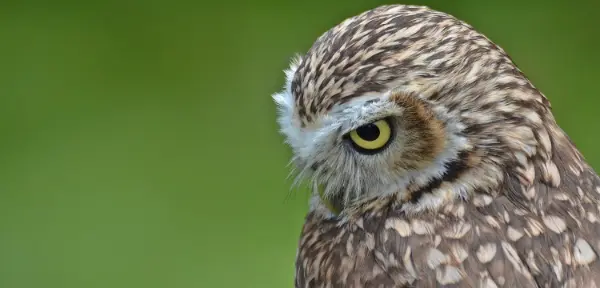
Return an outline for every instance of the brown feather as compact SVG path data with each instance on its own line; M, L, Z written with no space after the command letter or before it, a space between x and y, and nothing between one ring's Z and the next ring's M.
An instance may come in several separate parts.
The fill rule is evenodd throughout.
M600 283L600 179L555 121L546 97L533 86L501 48L468 25L447 14L416 6L393 5L379 7L349 19L325 33L301 59L293 76L290 89L295 103L295 116L301 129L310 129L337 106L367 93L382 93L393 90L391 100L408 111L399 118L413 137L407 144L411 153L393 158L404 166L391 165L389 169L418 170L431 163L446 146L446 124L454 120L463 126L459 136L469 139L467 148L459 152L453 161L445 164L445 173L425 183L409 183L405 191L356 199L337 217L329 217L319 205L308 214L300 238L296 264L295 287L597 287ZM343 171L327 166L327 159L319 159L312 167L327 176L357 177L361 175L341 175ZM437 209L418 211L410 207L426 197L436 197L441 201ZM362 167L354 160L338 167ZM464 191L461 198L449 191ZM311 163L310 159L298 159L304 163ZM339 161L355 158L335 158Z

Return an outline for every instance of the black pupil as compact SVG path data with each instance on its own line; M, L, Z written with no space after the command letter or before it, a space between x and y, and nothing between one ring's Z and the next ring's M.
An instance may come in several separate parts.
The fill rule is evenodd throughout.
M367 141L372 141L376 140L379 136L380 135L380 131L378 127L374 124L371 123L360 127L356 130L358 136Z

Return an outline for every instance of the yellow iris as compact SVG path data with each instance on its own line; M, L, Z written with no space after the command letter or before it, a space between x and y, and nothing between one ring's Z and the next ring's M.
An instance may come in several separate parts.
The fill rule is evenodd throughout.
M375 150L379 149L383 147L387 144L391 137L391 129L389 123L383 119L360 127L350 132L350 138L353 143L360 148L367 150Z

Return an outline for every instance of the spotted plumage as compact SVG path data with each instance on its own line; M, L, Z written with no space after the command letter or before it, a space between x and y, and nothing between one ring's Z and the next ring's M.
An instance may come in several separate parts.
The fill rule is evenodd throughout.
M299 179L309 179L314 188L310 209L301 233L297 254L295 287L600 287L600 179L556 122L546 97L533 86L503 50L470 26L449 15L420 6L394 5L379 7L348 19L319 37L306 54L295 59L286 74L287 80L284 90L274 95L279 111L278 123L293 151ZM376 149L361 152L347 135L353 131L361 131L373 123L389 126L392 131Z

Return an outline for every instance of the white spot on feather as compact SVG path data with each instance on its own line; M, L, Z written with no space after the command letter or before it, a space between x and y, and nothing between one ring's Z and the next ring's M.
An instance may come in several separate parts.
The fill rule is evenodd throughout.
M524 234L511 226L508 226L507 231L507 235L509 239L510 240L514 242L515 241L519 240L523 235Z
M596 260L597 256L595 252L589 244L588 242L581 238L579 238L576 242L574 246L574 254L573 252L575 262L578 264L583 265L587 265L591 263L595 260Z
M552 231L558 234L563 233L566 229L566 223L562 217L551 215L547 215L542 218L543 221L546 226L547 227Z
M434 227L432 224L425 221L416 219L412 221L412 228L415 234L421 235L430 234L434 234Z
M484 244L479 247L476 253L476 255L479 261L484 264L490 262L494 257L496 255L497 247L496 243L486 243L488 244Z
M464 222L459 222L446 229L442 232L442 235L447 238L454 239L459 239L466 235L466 233L470 231L472 226L468 223Z
M437 268L440 264L445 263L446 263L447 259L447 256L439 250L434 248L430 248L428 253L427 256L427 263L430 268L433 269Z
M411 229L410 225L407 221L399 219L388 219L385 224L385 228L388 229L393 229L402 237L406 237L411 235Z
M448 265L446 265L444 270L440 268L436 269L436 278L438 282L442 285L445 285L454 284L460 281L463 277L461 271L456 267Z

